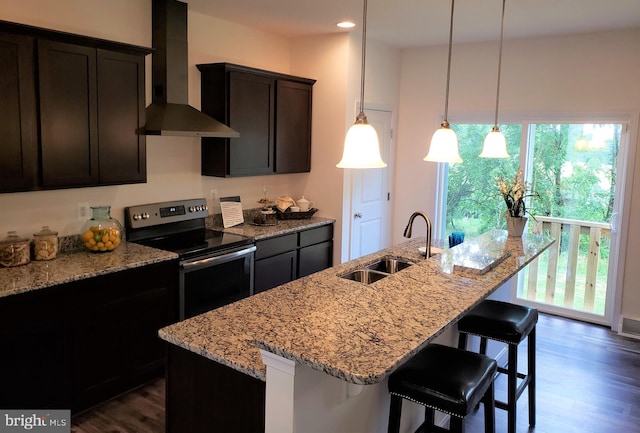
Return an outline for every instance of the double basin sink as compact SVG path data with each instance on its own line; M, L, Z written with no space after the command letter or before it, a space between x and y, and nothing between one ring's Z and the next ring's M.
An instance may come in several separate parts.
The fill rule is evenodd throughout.
M350 280L360 282L366 284L370 284L380 280L386 277L409 267L413 264L410 262L390 257L384 257L384 258L343 275L340 277Z

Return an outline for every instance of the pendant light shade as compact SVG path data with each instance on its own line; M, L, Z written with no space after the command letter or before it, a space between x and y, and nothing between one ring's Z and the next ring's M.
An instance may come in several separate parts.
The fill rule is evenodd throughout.
M503 0L502 11L500 37L497 81L496 104L494 124L491 131L484 140L483 150L479 156L486 158L509 158L510 156L507 151L506 140L498 126L498 112L500 87L501 65L502 53L504 18L505 6L506 0Z
M336 166L339 168L353 168L357 169L368 168L382 168L388 166L381 158L378 138L375 129L368 123L366 115L364 113L364 93L365 71L366 43L366 30L367 0L364 0L363 12L362 47L361 81L360 110L355 122L348 131L345 140L343 154L341 161Z
M344 145L344 149L342 159L337 165L338 168L382 168L387 166L381 158L379 150L379 143L376 131L368 122L364 113L360 113L355 124L350 127L347 133Z
M509 156L507 150L506 139L503 133L499 129L497 125L493 127L491 132L485 137L484 144L482 152L479 156L485 158L508 158Z
M462 161L458 151L458 141L457 136L454 131L450 128L448 122L443 122L438 130L434 134L432 138L428 154L424 159L425 161L453 163Z
M440 128L433 134L428 153L424 159L425 161L453 163L454 162L462 162L458 149L458 141L457 136L450 126L447 119L448 111L449 88L450 80L451 59L452 47L453 23L455 0L451 1L451 11L449 37L447 71L446 88L445 103L444 118Z

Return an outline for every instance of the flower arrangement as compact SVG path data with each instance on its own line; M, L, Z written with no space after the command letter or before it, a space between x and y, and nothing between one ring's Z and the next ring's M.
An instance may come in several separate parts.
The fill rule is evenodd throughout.
M530 213L526 207L525 198L538 196L536 193L527 188L527 184L522 181L522 170L520 169L512 180L507 179L497 176L498 187L505 202L507 207L505 214L514 217L524 217L526 213Z

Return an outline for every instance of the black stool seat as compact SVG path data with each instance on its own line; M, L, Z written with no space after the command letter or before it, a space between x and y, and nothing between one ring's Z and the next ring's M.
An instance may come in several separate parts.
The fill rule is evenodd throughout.
M461 419L468 415L482 400L485 405L485 417L486 431L494 431L493 381L497 368L496 360L483 355L437 344L430 344L400 368L390 375L388 382L388 388L392 397L389 424L389 432L397 432L399 428L402 399L407 399L426 406L431 412L427 414L425 423L438 431L438 427L433 426L433 409L452 415L452 425L454 425L453 416Z
M538 320L538 311L534 308L493 300L484 300L457 322L459 332L464 332L486 337L495 340L511 344L519 344L531 331L535 327Z

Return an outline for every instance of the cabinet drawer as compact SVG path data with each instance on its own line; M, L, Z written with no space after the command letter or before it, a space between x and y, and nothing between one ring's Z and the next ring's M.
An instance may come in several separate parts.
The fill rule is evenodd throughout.
M286 235L275 238L255 242L256 244L257 250L255 254L255 259L257 260L297 249L297 234L295 233Z
M307 246L330 240L333 238L333 224L328 225L300 232L299 246L303 247Z

